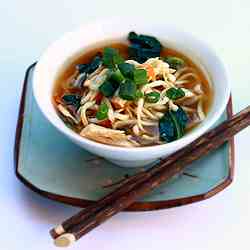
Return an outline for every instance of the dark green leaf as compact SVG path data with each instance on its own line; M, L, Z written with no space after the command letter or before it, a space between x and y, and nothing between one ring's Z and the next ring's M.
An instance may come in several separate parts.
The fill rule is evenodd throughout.
M95 56L94 58L89 65L88 72L86 73L90 73L89 74L93 72L99 67L102 62L102 60L100 56Z
M148 82L147 77L147 71L144 69L135 69L133 73L134 82L138 85L142 85L147 83Z
M130 58L134 59L140 63L144 62L148 59L154 57L159 57L162 47L161 43L154 37L145 35L138 35L134 32L130 32L128 36L128 38L131 43L129 47L129 54Z
M159 131L161 140L168 142L174 141L176 139L175 130L175 126L169 113L165 113L165 114L159 121Z
M76 69L80 72L78 73L86 73L88 66L88 64L80 64L76 65Z
M108 67L111 68L115 68L117 64L123 63L124 61L124 60L121 55L120 55L118 50L113 48L104 48L103 55L103 64Z
M178 139L182 137L184 132L184 130L183 130L181 125L178 122L178 120L176 116L174 111L169 111L169 114L173 122L175 129L175 139Z
M153 91L155 92L151 92L147 94L146 94L145 98L146 102L153 103L157 103L159 101L160 97L160 93Z
M172 100L176 100L185 96L185 92L180 88L175 88L173 87L169 89L166 92L166 96L170 99Z
M134 100L136 97L136 90L137 92L136 84L132 81L128 79L120 85L119 93L119 97L123 98L121 99L130 100Z
M132 32L129 32L128 36L128 40L132 42L133 40L134 42L136 38L137 40L138 35L133 31L130 31Z
M161 48L162 46L158 40L155 37L146 35L138 35L134 32L130 32L128 36L129 41L132 43L140 45L141 47L148 48Z
M73 105L77 110L80 106L81 98L81 96L73 94L67 94L62 97L63 102L67 105Z
M90 74L96 70L100 65L102 62L101 57L99 56L95 56L91 62L87 64L80 64L76 65L76 69L80 72L78 73L85 73Z
M188 117L185 111L179 106L178 110L175 112L175 115L180 125L184 128L185 128L188 122Z
M122 63L118 65L119 70L120 70L124 77L132 79L133 77L133 73L135 69L134 65L132 64L126 63Z
M112 97L117 89L118 89L119 86L120 85L113 81L107 80L99 87L99 91L106 97Z
M99 120L103 120L107 118L108 116L108 111L109 109L107 104L106 103L102 103L99 107L99 108L96 114L96 118Z
M179 107L177 111L169 111L165 113L163 117L159 120L159 128L160 138L165 141L170 142L180 138L184 135L186 126L188 121L188 119L187 115L181 107Z
M141 45L135 44L131 44L129 47L128 52L129 50L129 56L130 58L135 60L139 62L140 63L144 63L147 59L152 58L159 57L160 55L161 49L155 48L149 49L151 48L144 48L139 46Z
M183 67L185 64L184 60L180 58L171 56L168 56L162 59L169 64L170 68L176 69L177 70Z

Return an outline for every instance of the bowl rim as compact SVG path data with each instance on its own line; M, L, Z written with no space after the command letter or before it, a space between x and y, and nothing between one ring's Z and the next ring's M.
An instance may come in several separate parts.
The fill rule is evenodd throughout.
M224 65L221 60L217 54L205 41L189 32L184 31L171 24L168 26L172 29L176 29L178 33L182 33L183 35L187 36L192 40L197 42L201 45L216 59L216 63L219 68L219 72L223 75L225 87L224 97L219 108L215 110L213 116L210 117L210 119L206 119L202 122L203 126L196 129L193 133L189 133L185 135L181 138L172 142L158 145L135 147L130 148L126 147L116 146L105 144L88 139L81 136L69 128L62 122L62 126L54 121L48 113L42 103L39 96L38 86L39 78L39 71L42 66L45 59L58 44L63 43L70 40L74 35L78 33L88 26L88 28L95 28L98 22L95 22L84 25L72 32L68 32L49 46L42 55L35 68L33 79L33 91L35 99L39 107L43 114L50 123L57 129L62 133L83 146L87 144L91 147L100 150L112 151L124 153L136 153L143 152L145 153L157 149L161 151L165 151L171 147L176 147L181 146L182 143L184 146L187 141L191 142L206 132L210 128L212 127L222 114L225 109L229 99L230 95L230 88L227 71ZM101 22L109 25L113 20L105 21L107 20ZM154 25L162 26L162 23L159 24L155 23ZM52 111L56 113L56 110Z

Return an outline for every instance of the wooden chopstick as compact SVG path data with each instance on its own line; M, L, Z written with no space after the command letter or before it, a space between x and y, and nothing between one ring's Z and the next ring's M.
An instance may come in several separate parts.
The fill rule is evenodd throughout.
M64 245L68 245L78 239L89 231L115 214L132 204L137 199L170 178L184 169L186 165L206 154L212 150L217 148L235 134L244 128L249 125L250 119L250 108L248 107L236 115L231 119L221 124L211 131L200 137L188 146L162 161L154 167L144 172L129 178L123 185L102 199L94 205L87 208L81 212L67 220L60 226L51 231L52 236L56 237L55 243L60 246ZM62 236L57 237L60 234L60 230L57 228L61 229Z
M84 209L77 214L66 220L60 225L54 228L50 231L52 238L56 238L67 231L71 227L79 222L88 218L91 214L115 199L124 193L128 192L137 185L157 172L161 170L163 166L157 166L148 170L134 175L128 178L122 183L123 185L119 187L112 192L101 199L94 204ZM233 119L227 122L227 121L211 131L205 134L192 143L186 147L180 150L176 153L164 160L168 165L180 158L183 154L190 153L200 144L209 142L212 137L219 133L227 127L229 127L238 122L239 120L244 118L244 114L240 113L240 114L235 115Z

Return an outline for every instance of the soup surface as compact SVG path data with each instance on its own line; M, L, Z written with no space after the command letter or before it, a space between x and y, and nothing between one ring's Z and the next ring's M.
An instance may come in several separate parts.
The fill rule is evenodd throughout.
M156 38L131 32L128 37L130 44L116 42L110 43L104 46L93 49L75 59L67 68L60 73L56 81L53 94L53 103L63 121L69 127L82 136L101 143L117 146L128 147L148 146L171 142L180 138L187 132L205 119L211 105L213 96L212 89L202 70L193 63L191 59L176 51L162 46Z

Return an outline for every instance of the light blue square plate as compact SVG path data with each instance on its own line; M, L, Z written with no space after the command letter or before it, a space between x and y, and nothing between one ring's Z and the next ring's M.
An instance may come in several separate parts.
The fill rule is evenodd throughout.
M129 175L133 174L142 169L130 169L118 167L84 150L71 142L54 128L42 115L34 99L32 92L32 77L35 63L28 68L25 78L16 135L15 152L15 169L18 179L34 191L48 198L61 202L81 207L91 204L115 188L118 183ZM151 210L165 208L182 205L206 199L221 191L232 182L234 165L234 147L233 140L228 143L224 144L220 149L199 160L187 167L186 171L162 185L139 201L133 204L128 210L139 211ZM219 122L223 121L232 115L232 105L230 100L227 108Z

